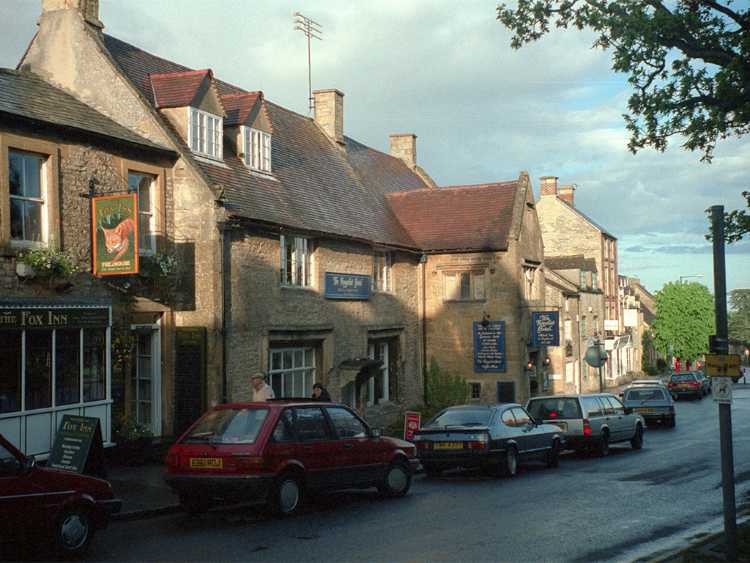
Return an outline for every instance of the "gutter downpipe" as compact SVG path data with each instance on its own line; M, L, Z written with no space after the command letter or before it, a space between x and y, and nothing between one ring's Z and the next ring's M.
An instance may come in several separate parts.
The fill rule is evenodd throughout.
M422 279L422 313L421 317L422 331L422 355L423 389L423 394L424 404L427 405L427 375L428 371L427 362L427 343L426 320L426 268L427 258L426 254L422 254L420 259Z
M219 230L221 235L220 256L222 267L222 278L221 282L222 292L221 304L222 342L222 384L221 401L225 405L228 401L228 386L227 351L228 345L227 341L228 333L228 313L230 306L230 271L231 238L228 232L229 228L226 222L219 222Z

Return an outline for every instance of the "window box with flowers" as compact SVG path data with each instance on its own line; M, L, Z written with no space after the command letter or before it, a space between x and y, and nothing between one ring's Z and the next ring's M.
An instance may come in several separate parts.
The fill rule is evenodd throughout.
M21 251L16 258L16 271L19 277L26 279L35 279L47 282L50 287L65 283L78 271L78 267L70 256L64 252L50 249L43 248Z

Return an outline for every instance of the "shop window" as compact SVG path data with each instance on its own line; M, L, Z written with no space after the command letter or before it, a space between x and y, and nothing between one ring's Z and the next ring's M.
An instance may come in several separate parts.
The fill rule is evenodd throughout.
M84 329L83 334L83 386L84 400L85 402L102 400L106 398L106 329Z
M392 290L391 269L392 271L392 253L388 252L376 252L373 257L373 289L376 291L380 291L387 292Z
M311 242L308 238L281 235L280 241L281 251L281 284L291 286L310 287L312 275L310 271L312 246Z
M19 242L42 243L46 241L46 193L43 170L46 158L40 155L10 150L8 154L9 164L10 210L10 221L11 239Z
M156 177L151 175L137 172L128 172L128 181L130 190L136 192L138 204L138 227L139 249L139 254L153 254L156 249L156 222L155 205Z
M481 382L471 382L470 385L470 396L472 400L481 400Z
M0 356L3 368L0 372L0 414L21 411L21 378L22 348L21 341L22 335L20 331L0 331Z
M80 329L64 329L55 331L55 405L66 405L80 402Z
M27 330L26 335L26 349L25 368L26 390L25 404L26 410L31 410L51 407L52 345L52 331L46 330Z
M445 284L444 293L446 301L462 301L481 300L485 299L485 277L483 271L462 271L460 272L444 272L444 279Z
M291 397L309 397L312 393L312 387L316 380L315 350L311 347L298 347L296 348L278 348L270 350L269 367L270 365L269 376L270 382L276 398Z

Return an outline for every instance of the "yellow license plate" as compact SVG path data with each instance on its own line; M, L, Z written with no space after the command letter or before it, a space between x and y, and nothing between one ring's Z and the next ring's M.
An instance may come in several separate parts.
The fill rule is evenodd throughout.
M190 458L190 468L213 469L219 469L223 468L223 462L222 458Z
M636 408L635 411L641 413L654 414L658 411L656 409L652 408Z
M436 442L434 445L434 449L463 449L463 442Z

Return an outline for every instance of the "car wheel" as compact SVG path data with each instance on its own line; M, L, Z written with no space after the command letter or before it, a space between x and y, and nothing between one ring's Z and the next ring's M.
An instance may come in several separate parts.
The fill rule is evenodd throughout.
M609 441L608 432L605 430L602 434L598 444L597 452L600 457L607 457L609 454Z
M72 508L64 511L57 520L55 539L57 548L60 554L68 556L78 556L84 553L88 547L93 537L95 529L88 511L82 508Z
M643 427L639 424L637 424L635 433L633 437L630 441L632 449L637 450L642 449L643 443Z
M196 516L207 512L210 508L210 503L207 499L200 497L190 497L185 495L181 495L179 501L181 507L185 512L191 516Z
M518 467L518 456L517 449L513 446L509 446L506 451L503 466L503 471L505 476L510 478L514 477L517 473Z
M554 440L552 445L547 453L546 464L548 468L554 468L559 467L560 448L560 444L559 440Z
M269 503L269 507L275 515L284 517L294 515L302 505L304 489L301 478L294 474L290 473L286 473L279 477L274 484L270 494Z
M378 486L378 490L381 495L389 497L400 497L406 495L410 489L412 478L411 472L407 466L401 461L395 461L390 464L382 481Z

